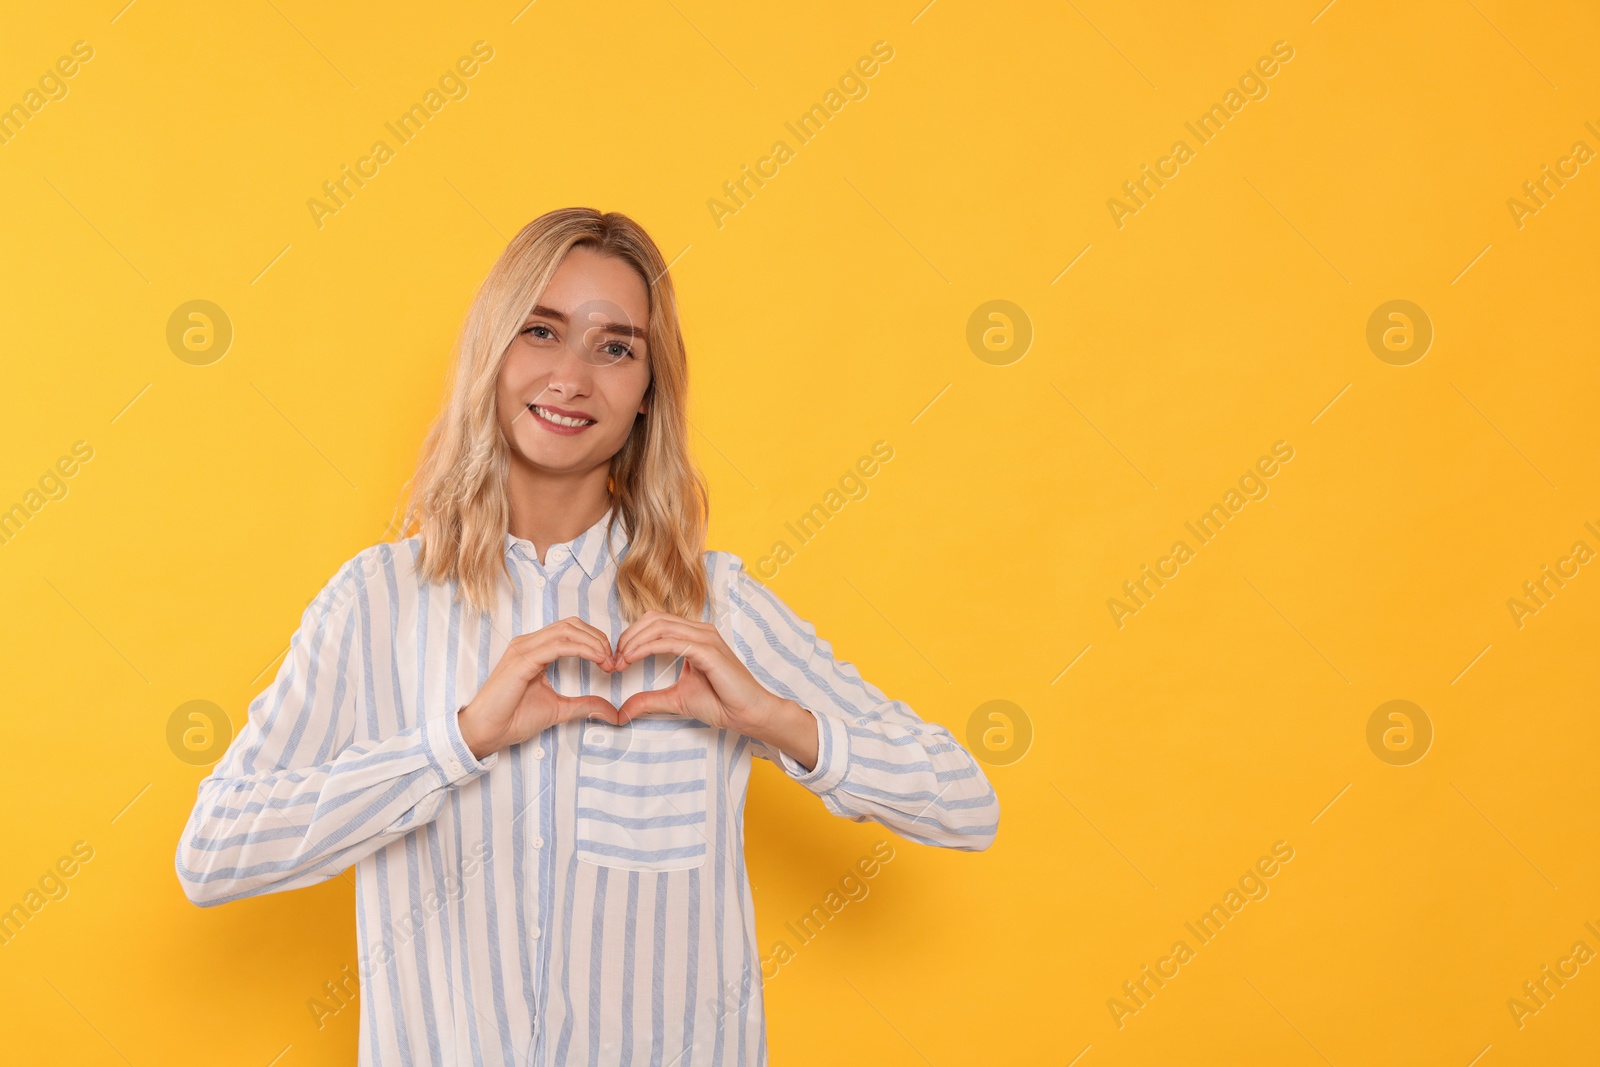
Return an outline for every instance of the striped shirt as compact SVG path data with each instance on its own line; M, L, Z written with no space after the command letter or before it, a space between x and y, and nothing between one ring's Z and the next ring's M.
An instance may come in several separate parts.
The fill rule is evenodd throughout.
M421 581L415 569L420 538L373 545L346 562L307 607L275 679L249 706L249 721L205 780L176 852L176 872L189 899L204 906L316 884L356 867L361 1065L555 1064L756 1067L767 1063L760 952L743 848L743 816L753 755L772 761L838 817L880 823L911 841L972 852L990 847L998 830L999 799L979 766L949 731L885 696L728 552L703 554L715 604L703 613L764 687L805 707L818 720L818 759L813 769L743 734L657 713L622 727L586 720L565 723L477 760L463 742L456 713L483 684L512 637L575 615L609 634L613 647L624 630L615 569L629 542L620 522L607 539L609 512L580 536L550 548L542 565L530 540L505 535L509 575L490 614L452 600L450 585ZM671 684L683 661L652 655L613 675L573 656L547 668L557 693L602 695L618 706L632 693Z

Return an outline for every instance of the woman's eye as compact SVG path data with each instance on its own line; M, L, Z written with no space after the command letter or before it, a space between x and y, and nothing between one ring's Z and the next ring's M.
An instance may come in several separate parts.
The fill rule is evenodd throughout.
M525 328L521 333L532 336L542 340L552 338L553 334L549 327L542 324L534 324ZM541 334L537 331L543 331Z
M633 355L632 349L624 343L619 341L608 342L605 346L607 354L620 358Z

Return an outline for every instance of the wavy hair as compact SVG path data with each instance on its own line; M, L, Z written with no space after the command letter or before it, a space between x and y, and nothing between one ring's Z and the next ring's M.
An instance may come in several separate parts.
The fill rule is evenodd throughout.
M613 509L609 527L621 521L630 539L617 577L620 606L629 623L651 609L697 619L707 603L708 583L701 560L708 517L708 490L689 453L687 429L687 360L672 282L660 250L639 223L620 213L575 207L548 211L523 227L500 255L474 296L454 346L454 372L441 410L426 436L409 490L400 527L402 536L421 535L417 570L426 580L449 583L479 612L490 612L501 581L510 582L504 551L510 515L507 487L510 448L497 419L497 381L506 353L570 248L581 245L630 264L645 281L649 296L647 412L637 417L626 441L611 461L607 487Z

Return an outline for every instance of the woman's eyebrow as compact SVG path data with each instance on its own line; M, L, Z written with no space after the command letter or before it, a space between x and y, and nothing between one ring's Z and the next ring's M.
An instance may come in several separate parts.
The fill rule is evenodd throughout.
M599 328L605 332L618 333L641 339L647 339L649 333L646 329L622 323L604 323ZM558 310L540 305L532 309L529 318L548 318L564 325L568 323L568 315Z

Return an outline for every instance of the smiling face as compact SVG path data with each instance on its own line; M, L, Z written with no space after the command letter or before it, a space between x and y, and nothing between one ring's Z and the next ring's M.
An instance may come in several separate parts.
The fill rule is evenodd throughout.
M603 482L611 458L623 447L638 415L648 409L643 397L651 381L647 340L649 298L645 281L626 260L597 253L587 246L575 246L565 255L547 288L506 352L497 383L498 415L502 430L512 449L512 477L571 477L594 473Z

